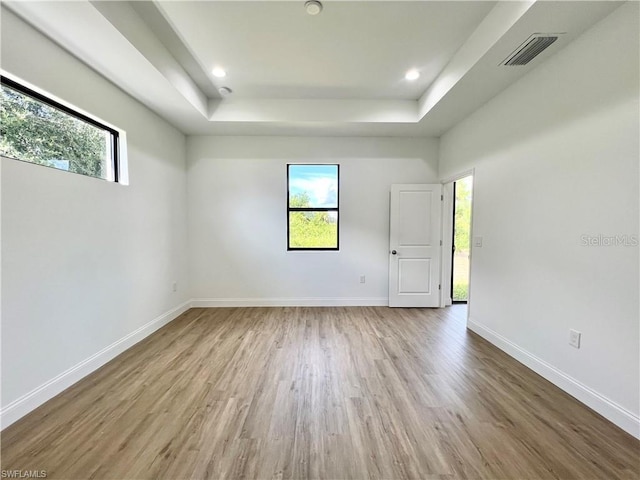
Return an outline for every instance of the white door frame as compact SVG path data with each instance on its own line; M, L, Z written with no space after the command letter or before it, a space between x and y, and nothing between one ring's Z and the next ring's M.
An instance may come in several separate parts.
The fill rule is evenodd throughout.
M475 205L475 168L471 168L441 180L443 187L442 237L443 241L442 249L441 268L441 279L442 289L440 302L441 308L453 304L450 296L451 288L451 284L453 221L453 183L461 179L469 176L473 176L473 184L471 201L470 254L469 278L471 278L472 261L473 253L473 221ZM467 320L469 319L471 307L471 294L472 286L470 281L469 286L467 305Z

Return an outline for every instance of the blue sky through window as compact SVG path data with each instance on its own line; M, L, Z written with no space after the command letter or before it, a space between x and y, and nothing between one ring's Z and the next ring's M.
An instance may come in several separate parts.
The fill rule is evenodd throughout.
M337 208L338 186L338 169L337 165L289 165L289 189L290 197L296 195L305 193L309 196L311 208Z

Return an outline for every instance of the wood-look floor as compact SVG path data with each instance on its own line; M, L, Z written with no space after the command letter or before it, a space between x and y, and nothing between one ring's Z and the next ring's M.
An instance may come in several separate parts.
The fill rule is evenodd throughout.
M48 479L153 479L304 478L563 479L639 479L640 443L465 328L463 305L442 310L390 309L384 307L193 309L2 432L2 470L46 470Z

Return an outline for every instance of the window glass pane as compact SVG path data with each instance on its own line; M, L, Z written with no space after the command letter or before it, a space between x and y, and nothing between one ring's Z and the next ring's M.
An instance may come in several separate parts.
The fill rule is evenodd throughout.
M328 212L322 211L306 211L302 212L289 212L289 248L338 248L338 211L332 211Z
M6 157L12 158L90 176L112 180L112 133L97 127L29 96L6 85L1 85L2 95L0 109L0 154Z
M337 165L289 165L289 207L324 208L338 208L338 169Z

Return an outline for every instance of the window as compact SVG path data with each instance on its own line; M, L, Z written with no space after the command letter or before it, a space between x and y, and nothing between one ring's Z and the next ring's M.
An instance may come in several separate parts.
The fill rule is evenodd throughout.
M118 182L118 163L119 135L118 131L14 81L2 75L1 79L0 132L0 155L10 158L38 164L80 174Z
M288 194L288 250L338 250L339 246L339 166L335 164L289 164L287 168Z

